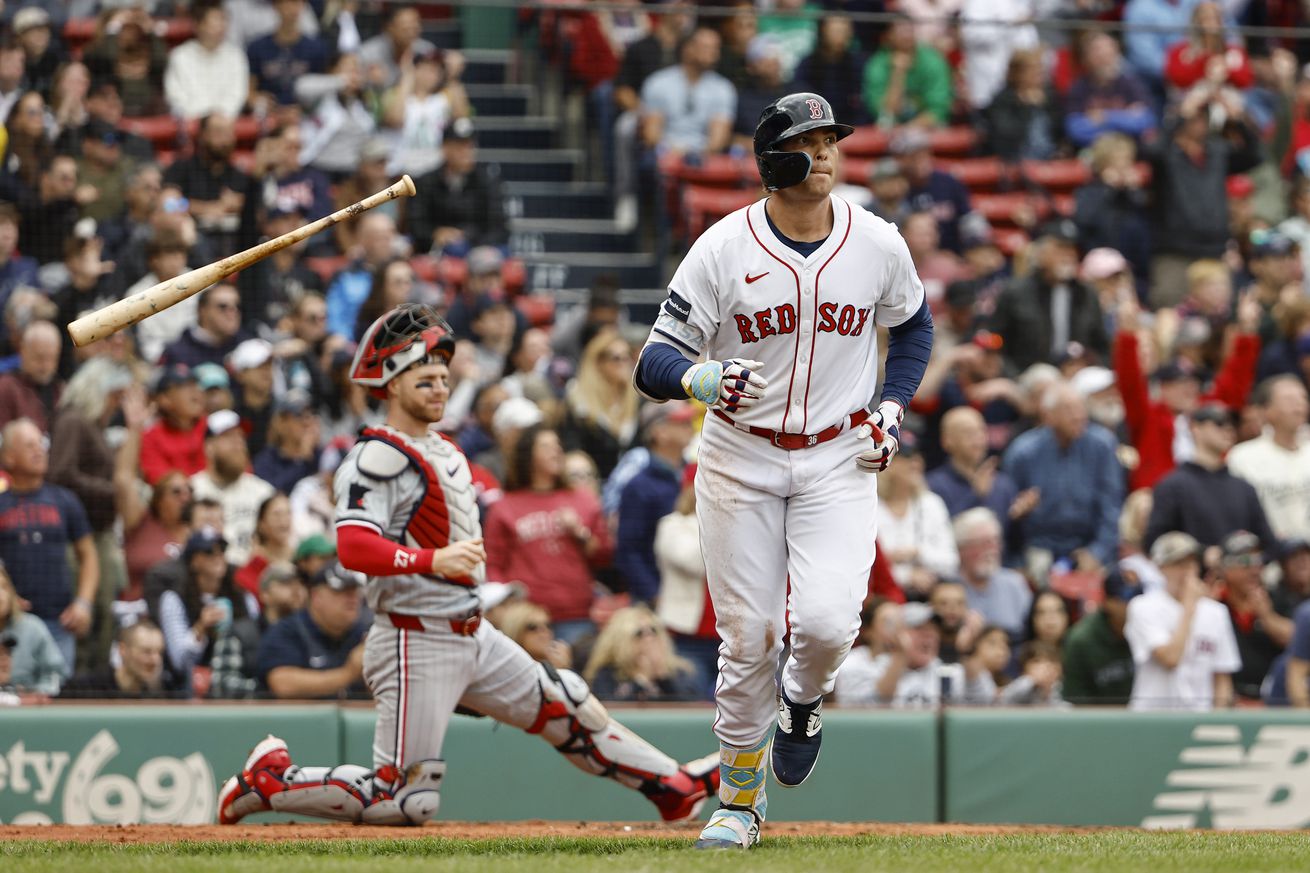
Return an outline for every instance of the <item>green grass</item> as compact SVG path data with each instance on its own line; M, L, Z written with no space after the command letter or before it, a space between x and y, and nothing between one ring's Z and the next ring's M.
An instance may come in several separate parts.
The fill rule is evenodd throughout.
M123 845L104 843L72 844L25 840L0 845L0 871L62 871L190 873L205 871L276 873L353 873L369 860L369 868L392 873L458 871L509 873L588 873L602 870L629 873L734 870L822 873L840 871L915 873L986 873L1136 871L1155 873L1246 873L1250 871L1304 871L1310 868L1310 836L1299 833L1275 834L1104 832L1083 834L1041 833L997 836L849 837L770 837L746 858L694 851L682 840L641 838L509 838L473 841L438 838L365 840L258 842L221 841Z

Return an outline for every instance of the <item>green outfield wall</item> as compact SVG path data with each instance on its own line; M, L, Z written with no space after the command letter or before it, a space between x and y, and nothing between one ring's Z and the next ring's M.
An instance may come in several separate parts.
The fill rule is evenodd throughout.
M801 789L770 788L770 819L801 820L1139 825L1151 827L1302 828L1310 826L1310 714L1268 709L1204 715L1130 713L1119 710L1040 711L1015 709L935 712L831 711L825 713L823 756L814 777ZM0 711L0 822L132 823L145 822L200 823L214 820L216 791L254 743L270 732L286 738L299 764L370 763L374 714L369 709L328 705L188 705L49 706ZM541 740L484 719L455 718L444 743L448 769L440 817L461 820L647 820L651 806L632 792L579 773ZM682 761L715 751L709 709L620 709L622 721Z

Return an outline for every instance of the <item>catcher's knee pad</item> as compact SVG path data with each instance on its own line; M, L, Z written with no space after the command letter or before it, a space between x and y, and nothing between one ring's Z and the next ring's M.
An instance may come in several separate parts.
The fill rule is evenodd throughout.
M372 804L364 808L361 819L363 823L389 825L421 825L435 816L439 808L441 783L445 773L445 761L438 759L425 759L409 765L394 784L392 791L379 793Z
M556 669L550 665L541 663L539 680L542 701L538 716L527 732L539 734L578 767L589 772L618 779L635 787L647 781L675 774L679 768L676 762L611 718L607 710L592 694L586 682L573 671Z

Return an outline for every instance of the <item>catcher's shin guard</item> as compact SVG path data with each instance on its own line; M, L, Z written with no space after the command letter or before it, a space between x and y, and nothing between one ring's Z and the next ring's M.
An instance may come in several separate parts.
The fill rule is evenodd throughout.
M376 771L357 765L341 765L334 767L292 768L285 773L286 788L270 798L269 805L273 810L346 822L385 825L420 825L435 816L439 806L441 782L445 772L445 761L430 759L416 762L406 767L403 773L392 767L383 767Z
M702 832L696 844L697 848L749 848L759 841L759 828L765 819L767 806L765 779L765 761L771 749L768 735L747 749L721 744L720 759L720 784L718 792L720 806Z
M527 732L541 735L580 769L593 774L607 777L640 791L657 806L663 819L672 821L694 817L707 797L716 791L718 772L709 758L682 766L611 717L605 708L591 693L585 681L575 673L541 664L540 684L542 701L538 716Z

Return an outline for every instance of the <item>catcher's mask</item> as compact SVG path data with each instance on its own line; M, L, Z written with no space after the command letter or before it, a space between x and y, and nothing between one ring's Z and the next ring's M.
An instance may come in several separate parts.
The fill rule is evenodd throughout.
M449 326L432 307L422 304L406 303L380 316L365 332L358 345L350 372L352 381L369 389L371 396L385 400L387 383L410 367L437 358L448 365L455 350L455 339Z

